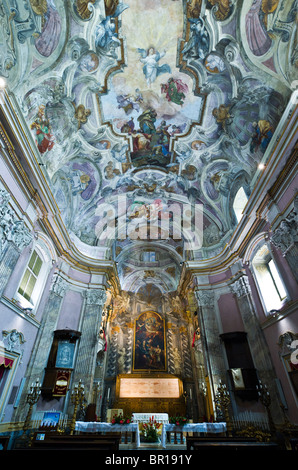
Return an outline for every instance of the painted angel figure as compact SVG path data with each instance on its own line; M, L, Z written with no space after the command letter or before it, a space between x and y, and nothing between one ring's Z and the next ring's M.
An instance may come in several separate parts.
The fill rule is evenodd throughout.
M98 50L103 54L110 55L115 58L117 58L115 51L116 48L120 46L121 42L118 38L118 35L116 31L116 27L114 22L114 18L118 17L124 10L128 8L128 5L124 4L120 4L117 8L113 15L109 15L104 18L102 18L101 22L97 26L95 32L95 45Z
M195 19L189 18L188 20L191 24L190 28L191 34L189 41L185 45L181 53L186 57L198 59L204 59L209 51L209 44L210 42L208 33L206 28L202 19L200 18Z
M147 50L138 48L138 51L141 55L140 61L144 64L143 68L143 72L145 76L147 82L148 88L152 85L158 76L164 73L171 73L171 69L168 64L164 64L160 66L158 64L160 59L165 56L166 52L164 50L161 54L152 47Z
M179 105L183 105L186 94L188 91L188 87L182 80L173 78L171 76L166 84L161 84L161 92L166 94L167 101L171 101Z

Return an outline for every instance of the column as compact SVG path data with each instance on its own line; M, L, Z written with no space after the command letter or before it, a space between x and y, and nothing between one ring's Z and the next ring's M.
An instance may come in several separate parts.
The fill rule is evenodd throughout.
M84 291L85 303L83 315L82 332L78 351L73 383L77 383L81 378L81 380L85 387L85 395L87 402L91 404L93 392L93 382L96 365L96 360L98 349L98 341L101 324L102 309L106 300L106 295L105 288L103 287L99 289L92 289Z
M272 243L280 250L287 261L296 280L298 283L298 224L297 220L298 206L298 197L296 197L294 203L294 208L288 215L281 223L279 227L275 230L271 238Z
M53 332L55 331L63 298L68 286L67 281L62 278L58 273L54 273L49 294L42 317L42 322L34 347L28 369L27 380L27 384L33 382L39 377L41 384L43 379L44 370L47 364L48 356L53 340ZM27 409L24 401L26 397L28 386L26 385L23 392L17 414L26 412Z
M251 290L247 276L243 275L232 284L230 286L231 290L236 297L238 305L240 311L247 336L254 364L258 372L259 377L263 383L267 385L271 395L272 401L272 410L274 410L275 418L276 421L283 418L279 404L280 400L278 394L275 384L275 379L276 377L271 359L270 352L258 319L256 313L257 310L252 297Z
M220 381L225 375L225 365L223 357L223 353L219 335L219 328L215 312L215 301L214 292L211 290L198 290L195 292L199 307L199 322L201 331L205 362L213 393L214 394Z

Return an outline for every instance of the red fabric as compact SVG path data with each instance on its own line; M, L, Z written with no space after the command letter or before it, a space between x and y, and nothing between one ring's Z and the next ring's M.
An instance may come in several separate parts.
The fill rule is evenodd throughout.
M196 336L196 332L194 332L193 340L192 343L192 347L194 347L195 343Z
M12 368L13 362L14 362L13 359L10 359L6 357L2 356L0 356L0 366L3 365L6 369L7 367Z
M105 344L104 351L107 351L107 342L105 332L103 328L103 333L105 341Z

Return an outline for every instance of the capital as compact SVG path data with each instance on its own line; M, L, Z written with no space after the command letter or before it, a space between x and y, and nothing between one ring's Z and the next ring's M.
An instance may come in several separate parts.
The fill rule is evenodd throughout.
M196 290L195 293L197 300L200 306L203 307L211 306L211 308L214 304L214 295L213 291Z
M89 289L84 291L84 295L86 300L87 305L94 305L103 306L105 303L107 296L104 288L99 288L101 289Z
M247 295L251 293L251 289L249 283L248 277L246 276L241 276L240 278L236 280L233 284L230 285L231 292L237 296L239 298L245 295Z

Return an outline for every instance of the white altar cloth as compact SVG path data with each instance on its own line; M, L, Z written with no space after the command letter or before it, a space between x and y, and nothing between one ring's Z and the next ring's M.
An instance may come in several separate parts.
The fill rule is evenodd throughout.
M109 432L136 432L136 446L139 447L140 445L140 436L138 423L123 424L116 424L101 422L88 422L76 421L75 426L75 431L84 432L94 433L99 432L104 432L108 433Z
M138 422L123 425L119 424L114 424L102 422L87 422L77 421L75 425L75 431L92 433L101 432L136 432L136 447L140 447L140 434ZM164 422L162 427L161 442L162 447L166 449L166 432L198 432L221 433L226 431L226 422L212 423L189 423L182 426L166 423ZM151 416L158 417L159 414L141 414L144 416L148 415L148 421Z
M164 424L162 431L161 441L163 448L166 448L166 432L191 432L206 433L204 432L213 433L219 433L226 432L226 422L220 422L212 423L204 422L202 423L188 423L182 426L178 426L174 424Z
M136 423L144 422L148 422L151 417L152 419L152 417L159 423L160 423L164 424L169 422L169 418L167 413L133 413L132 417L132 421Z

